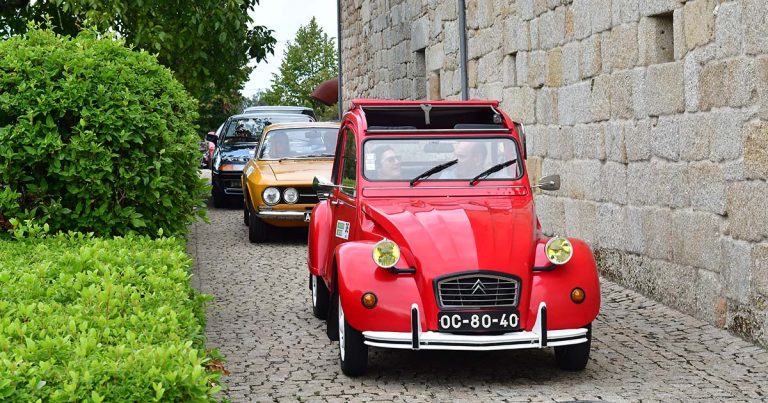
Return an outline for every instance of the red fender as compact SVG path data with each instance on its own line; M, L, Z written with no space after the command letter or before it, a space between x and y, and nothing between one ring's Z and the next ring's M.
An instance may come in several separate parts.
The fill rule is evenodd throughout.
M377 266L372 259L372 253L375 242L369 241L345 243L337 248L336 259L338 291L347 322L354 328L360 331L386 331L407 332L411 330L410 314L412 304L417 303L421 312L424 312L424 306L413 276L409 274L394 274ZM362 295L366 292L373 292L378 298L378 304L370 310L362 305ZM421 317L422 328L426 329L425 317Z
M327 200L317 203L312 211L308 238L308 267L311 274L318 276L322 276L327 271L325 267L328 261L327 251L330 243L330 238L333 233L331 230L331 214L330 207Z
M591 250L587 244L578 239L568 238L573 246L573 255L569 262L561 266L554 267L551 271L534 271L531 297L530 301L527 328L531 330L535 321L538 307L540 302L545 302L547 306L547 328L553 330L583 327L591 323L597 316L601 302L599 279L595 261ZM544 239L537 244L536 257L536 266L541 267L549 264L544 252L544 246L548 239ZM577 287L582 288L585 292L586 298L581 304L575 304L570 297L571 291Z

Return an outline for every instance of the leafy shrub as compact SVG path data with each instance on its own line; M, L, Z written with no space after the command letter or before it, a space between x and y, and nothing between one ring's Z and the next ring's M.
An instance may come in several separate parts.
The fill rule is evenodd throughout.
M203 349L203 302L207 297L195 293L189 283L190 262L180 241L166 238L154 240L136 236L106 240L71 233L41 238L26 238L16 241L0 241L0 336L0 401L102 401L210 401L218 390L219 374L206 371L211 359Z
M169 234L182 234L197 215L205 215L202 206L206 191L198 173L198 140L193 122L196 117L196 102L173 77L171 71L159 64L154 56L127 48L122 40L111 37L101 38L88 30L75 38L63 37L45 29L35 29L24 35L0 42L0 228L8 229L10 218L48 223L52 231L71 230L107 235L119 235L131 233L154 235L162 228Z

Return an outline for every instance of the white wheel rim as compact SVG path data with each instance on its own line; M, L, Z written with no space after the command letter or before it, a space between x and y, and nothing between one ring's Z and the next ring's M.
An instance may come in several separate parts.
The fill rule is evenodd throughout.
M313 275L311 276L312 280L311 282L312 294L312 299L313 307L317 307L317 277Z
M340 355L342 362L345 358L345 321L344 314L339 297L338 308L338 326Z

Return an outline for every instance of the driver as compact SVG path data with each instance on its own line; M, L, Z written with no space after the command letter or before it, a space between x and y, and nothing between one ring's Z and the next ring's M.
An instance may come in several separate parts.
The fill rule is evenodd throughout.
M291 156L290 144L289 139L287 133L279 132L275 133L269 137L269 153L271 158L283 158Z
M250 137L252 134L250 130L243 124L241 122L236 128L234 133L235 137Z
M487 154L485 145L481 142L473 141L464 141L457 143L454 147L454 155L458 162L453 166L445 171L440 177L442 179L470 179L484 170L484 164Z

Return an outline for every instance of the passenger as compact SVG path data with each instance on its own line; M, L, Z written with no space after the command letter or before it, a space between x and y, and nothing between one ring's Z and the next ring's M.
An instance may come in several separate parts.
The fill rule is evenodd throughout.
M323 135L323 141L325 149L325 153L330 155L334 155L335 153L337 138L337 132L327 131Z
M458 162L453 166L447 169L440 177L442 179L470 179L486 169L484 165L486 158L486 148L484 143L475 141L464 141L457 143L454 147L454 155Z
M402 179L401 164L401 157L397 155L392 147L385 145L374 150L375 160L375 178L383 180L395 180Z

